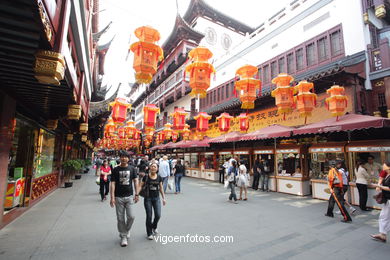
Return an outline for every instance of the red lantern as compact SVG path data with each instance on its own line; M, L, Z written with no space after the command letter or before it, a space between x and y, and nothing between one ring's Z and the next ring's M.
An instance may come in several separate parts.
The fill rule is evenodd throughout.
M153 76L157 71L157 63L163 59L163 50L159 46L155 44L160 38L159 32L153 28L146 26L135 29L135 35L141 41L133 43L130 47L130 51L134 52L134 56L133 67L136 72L135 78L138 83L151 83Z
M339 116L343 115L345 110L347 107L347 98L345 95L345 91L344 87L341 87L337 85L333 85L330 89L327 90L327 94L330 94L330 97L326 98L326 100L325 101L329 111L331 112L332 116Z
M122 127L118 129L118 136L120 139L124 139L126 136L125 128Z
M276 106L278 107L278 113L281 114L291 113L293 110L294 102L294 98L293 96L295 92L295 88L289 85L294 79L293 77L285 73L282 73L273 79L272 78L272 83L277 85L276 89L271 92L272 97L275 97Z
M186 67L185 71L190 74L190 87L192 88L191 95L199 95L199 97L204 98L206 97L207 91L210 85L210 77L212 73L215 73L215 70L212 64L208 63L208 60L213 56L212 52L208 49L204 47L197 47L189 52L188 56L193 62Z
M140 140L141 135L141 131L140 130L136 130L134 136L134 138L132 139L136 140Z
M183 140L189 140L190 134L191 134L191 130L189 130L189 127L191 127L187 124L185 124L184 129L182 131L182 136Z
M163 143L165 139L165 132L164 131L160 131L159 133L158 131L158 135L157 139L158 143Z
M231 116L227 113L222 113L219 117L215 118L218 120L218 125L219 129L221 132L225 132L229 131L230 127L230 122L233 117Z
M105 125L104 131L105 133L105 137L108 138L115 135L116 130L116 126L111 118L107 121L109 122Z
M155 125L157 113L161 112L160 111L158 107L157 108L155 104L149 104L144 107L144 125L147 127L153 128Z
M261 85L261 84L260 80L252 78L258 72L258 68L254 66L250 65L246 65L236 70L236 75L240 75L240 80L236 82L235 81L235 86L238 93L240 93L240 99L242 103L241 108L244 109L253 109L254 107L254 102L256 99L257 94L255 90L260 89Z
M153 128L145 128L145 139L147 140L151 143L153 141L153 137L155 129Z
M145 139L144 141L144 145L147 149L150 145L152 143L147 139Z
M209 126L208 127L208 122L211 118L211 116L204 112L199 112L197 116L194 117L195 120L197 120L196 129L200 132L204 132L208 130Z
M183 110L185 109L181 108L176 108L172 114L173 120L173 127L175 130L179 130L179 131L184 129L185 122L185 118L188 113Z
M247 131L249 128L249 124L248 115L245 113L241 113L238 117L239 121L239 125L241 133L242 132L247 132Z
M112 118L115 124L121 124L126 120L127 114L127 110L131 108L131 104L128 104L125 99L121 98L116 98L115 101L110 103L110 107L112 107Z
M135 122L133 120L129 120L126 124L126 126L124 127L127 139L128 138L133 138L134 135L137 130L135 126L134 127Z
M298 93L294 98L295 104L296 102L297 109L301 116L306 118L307 116L311 116L311 114L315 107L316 103L317 95L310 91L315 89L313 83L310 83L306 81L300 81L298 85L294 87Z
M177 141L179 135L178 132L174 131L172 131L172 141L175 142Z
M163 131L165 135L165 139L169 140L172 136L172 124L168 123L164 125L165 127Z

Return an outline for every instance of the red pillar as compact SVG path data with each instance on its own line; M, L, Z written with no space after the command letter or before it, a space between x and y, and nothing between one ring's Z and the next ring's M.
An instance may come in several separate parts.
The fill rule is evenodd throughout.
M12 122L15 118L15 112L16 104L15 100L6 95L2 93L0 96L0 150L0 204L0 225L1 227L3 217L4 207L3 208L7 184L8 174L8 166L9 154L12 142Z

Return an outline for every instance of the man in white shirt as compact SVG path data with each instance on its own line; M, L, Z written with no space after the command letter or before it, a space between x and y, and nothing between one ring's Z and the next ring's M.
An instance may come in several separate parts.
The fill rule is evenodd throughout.
M168 181L168 179L170 175L170 167L168 161L168 157L164 155L159 165L159 171L158 173L161 178L162 176L163 184L164 192L165 192L167 187Z
M372 177L373 178L378 179L379 177L379 172L381 171L382 167L382 165L374 161L375 157L371 155L368 156L368 161L364 166L367 171Z

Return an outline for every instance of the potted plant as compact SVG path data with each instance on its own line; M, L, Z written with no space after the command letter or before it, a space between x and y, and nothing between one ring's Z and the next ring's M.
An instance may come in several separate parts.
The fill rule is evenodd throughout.
M72 177L79 166L79 163L74 160L70 159L63 162L63 167L65 174L64 173L65 184L64 182L65 188L72 187L73 183L71 180Z
M85 166L84 173L88 173L89 172L89 168L92 164L91 158L88 158L84 160Z
M76 166L78 166L76 170L75 168L76 173L75 175L75 179L81 179L82 174L81 176L80 171L84 166L84 160L80 159L77 159L75 160L78 165Z

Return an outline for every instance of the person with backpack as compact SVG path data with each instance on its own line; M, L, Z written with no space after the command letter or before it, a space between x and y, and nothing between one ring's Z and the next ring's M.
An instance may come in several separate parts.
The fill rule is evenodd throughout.
M166 201L164 192L163 187L163 181L162 177L157 174L158 169L158 165L155 163L150 163L150 170L149 174L144 176L141 182L138 190L143 191L144 189L144 194L140 193L144 196L144 204L146 215L146 227L147 237L149 240L153 240L153 236L159 235L158 234L157 226L161 216L161 203L159 194L161 194L162 200L164 206L166 205ZM154 218L152 222L152 216L154 213Z
M228 187L229 187L231 192L229 196L229 202L232 202L232 198L233 199L235 204L238 204L235 190L236 178L238 174L238 170L237 161L232 159L231 164L233 164L229 167L227 175L227 181L229 182Z

